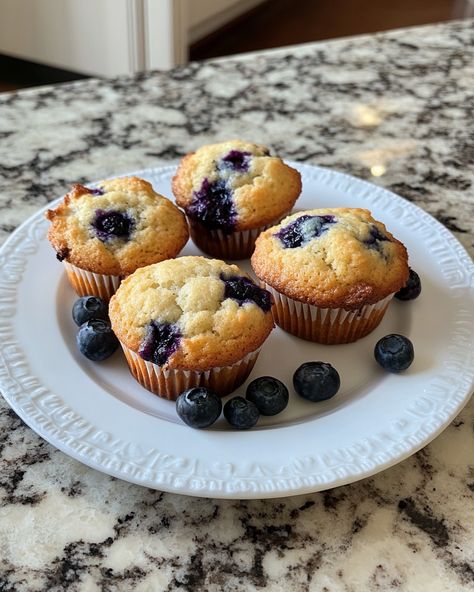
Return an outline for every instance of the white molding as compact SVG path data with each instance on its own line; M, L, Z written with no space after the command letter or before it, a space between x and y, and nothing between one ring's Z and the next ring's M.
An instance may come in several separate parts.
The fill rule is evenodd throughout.
M112 76L131 73L140 68L140 42L139 23L143 21L138 8L142 0L0 0L0 53L48 65L91 75Z
M474 17L474 0L456 0L454 6L452 13L454 18L470 18Z
M213 31L263 0L13 0L0 0L0 52L25 59L86 74L105 76L128 74L154 69L167 69L187 63L190 42Z
M186 63L188 59L187 10L187 0L144 0L144 27L145 49L145 69L167 69Z
M146 67L145 58L145 41L144 32L145 28L144 17L144 0L127 0L127 21L128 37L127 41L129 64L129 72L132 73L143 71Z

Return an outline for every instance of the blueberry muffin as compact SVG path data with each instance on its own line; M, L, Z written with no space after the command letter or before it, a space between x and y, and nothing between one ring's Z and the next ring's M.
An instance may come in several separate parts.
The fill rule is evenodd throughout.
M391 235L382 223L374 220L368 210L355 208L320 209L297 213L285 219L278 225L259 235L251 261L253 269L261 282L274 296L273 312L276 323L285 330L300 337L322 343L347 343L365 336L379 324L393 295L406 284L409 273L407 252L403 244Z
M198 247L210 255L227 259L240 259L248 257L253 250L256 238L262 230L277 223L290 212L301 191L301 178L299 172L287 165L279 157L270 156L267 147L235 140L201 147L183 158L172 182L172 188L178 205L186 211L193 240Z
M79 295L95 295L108 299L115 292L122 278L132 273L138 268L176 256L186 244L189 236L185 216L171 201L153 191L152 184L136 177L125 177L100 182L93 190L77 183L55 209L47 211L46 216L51 222L48 237L57 254L57 258L64 263L69 280Z
M175 400L183 390L194 386L208 386L222 396L232 391L245 381L255 362L261 346L273 328L270 293L258 286L236 266L198 256L189 256L166 261L139 269L124 281L110 301L109 312L113 329L121 344L133 375L142 386L162 397Z

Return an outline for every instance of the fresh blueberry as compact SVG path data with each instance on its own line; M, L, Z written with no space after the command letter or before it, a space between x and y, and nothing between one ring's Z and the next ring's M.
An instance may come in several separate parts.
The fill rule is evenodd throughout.
M106 359L112 355L118 347L119 343L115 335L112 330L109 322L101 319L94 319L86 322L81 326L77 334L76 339L77 345L80 351L84 356L93 361L101 361Z
M214 423L220 415L222 408L222 404L221 400L215 392L210 389L203 387L194 387L183 392L176 401L176 410L179 417L189 426L195 428L204 428L208 427Z
M66 248L59 249L56 253L56 258L61 262L69 256L70 251L68 247L64 247Z
M407 338L398 334L389 334L379 340L376 344L374 350L374 356L379 365L386 370L393 373L399 373L407 369L412 363L414 359L414 350L412 342Z
M286 408L289 400L289 393L287 388L282 382L275 378L267 376L263 376L254 380L248 385L246 393L246 398L255 404L259 412L263 415L269 416L278 414Z
M249 160L252 155L248 152L236 150L231 150L227 155L223 157L220 163L218 168L227 168L235 171L240 173L247 172L249 167Z
M105 194L105 191L99 187L95 187L97 188L87 188L89 193L95 196L101 196Z
M234 276L226 278L222 273L220 277L225 285L224 294L224 298L230 298L236 300L241 305L246 302L253 302L259 306L264 312L268 312L271 308L271 296L268 291L257 286L251 279L240 276Z
M336 220L334 216L330 215L317 216L303 215L298 218L280 230L276 235L280 240L285 248L297 248L320 236L329 229L330 225L335 224Z
M139 355L145 360L150 361L160 366L164 365L170 356L177 351L181 338L181 332L177 326L169 323L165 323L157 321L152 321L147 325L145 337L138 351Z
M248 429L254 426L257 422L260 415L257 406L251 401L239 396L236 396L225 403L223 410L224 416L230 425L238 429Z
M84 296L75 301L72 311L72 316L75 323L80 326L87 321L94 319L108 320L108 306L101 298L94 296Z
M421 283L419 275L412 269L410 267L409 272L409 277L407 282L405 286L395 294L396 298L403 301L411 300L416 298L420 295L421 291Z
M380 243L384 241L391 241L375 224L371 224L369 228L369 237L363 241L364 244L367 248L376 250L381 253L381 247Z
M220 229L226 232L231 232L234 230L237 217L232 197L232 192L224 180L220 179L211 183L206 177L198 191L194 192L192 201L186 210L189 216L197 220L206 228L210 230Z
M95 217L92 223L96 236L103 242L116 238L129 239L134 223L131 217L126 213L115 210L109 210L107 211L98 209L95 213Z
M326 400L334 396L338 392L340 385L340 377L337 371L331 364L318 361L316 362L308 362L301 365L295 372L293 376L293 383L296 393L302 397L313 402L317 402Z

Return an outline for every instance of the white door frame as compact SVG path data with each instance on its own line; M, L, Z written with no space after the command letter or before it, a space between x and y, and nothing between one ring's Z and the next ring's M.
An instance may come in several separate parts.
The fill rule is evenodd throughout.
M144 28L142 38L144 42L144 67L140 70L159 69L166 69L185 64L188 60L188 37L187 0L128 0L137 5L142 4L142 21ZM140 11L140 6L135 7Z

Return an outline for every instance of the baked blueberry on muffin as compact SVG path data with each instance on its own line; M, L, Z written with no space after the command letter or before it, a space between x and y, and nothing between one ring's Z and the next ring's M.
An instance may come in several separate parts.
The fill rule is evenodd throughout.
M172 188L178 205L184 208L188 217L192 239L199 248L213 256L231 259L240 259L250 256L259 232L279 221L290 212L301 191L301 180L299 172L284 163L280 158L272 156L266 147L237 140L204 146L184 157L172 182Z
M58 259L64 263L69 280L79 295L94 295L108 299L115 292L122 278L134 272L137 268L174 257L181 251L189 237L187 225L184 215L171 201L153 191L152 184L136 177L126 177L103 181L93 190L77 183L54 210L47 210L46 217L52 222L47 235L56 252Z
M267 230L259 236L251 261L254 271L263 284L273 295L275 303L273 309L275 322L285 330L300 337L322 343L347 343L365 336L379 324L393 295L406 284L409 272L407 252L403 244L391 235L382 223L373 219L369 211L364 209L339 208L335 209L320 209L297 213L284 219L279 225Z
M110 301L109 312L113 329L121 344L133 375L142 386L164 398L175 399L185 390L194 386L210 387L222 396L232 391L245 381L255 362L261 346L273 328L270 293L258 286L236 266L221 261L194 256L165 261L139 269L124 281Z

